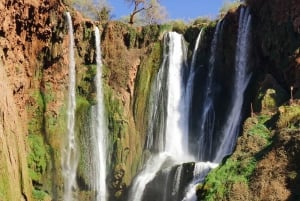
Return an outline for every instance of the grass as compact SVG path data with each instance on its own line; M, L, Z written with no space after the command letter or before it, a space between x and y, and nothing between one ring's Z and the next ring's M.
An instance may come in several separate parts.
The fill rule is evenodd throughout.
M277 123L277 127L280 128L284 128L299 129L300 127L300 106L298 105L292 105L288 106L283 106L279 107L279 112L280 116L278 121Z
M237 186L249 187L250 179L254 172L256 167L257 162L262 158L257 156L262 153L262 151L269 148L272 144L272 134L266 125L267 125L273 116L262 114L249 118L245 121L244 128L244 132L241 141L239 141L236 150L224 163L217 168L211 171L208 175L205 181L205 184L199 186L199 191L202 199L210 201L217 200L222 200L229 196L233 188ZM239 149L242 145L245 149ZM257 147L261 147L258 150Z
M204 192L205 200L209 201L222 200L227 194L234 183L243 183L247 184L251 175L255 169L256 162L252 156L246 160L240 161L229 159L222 165L215 169L210 172L206 179L205 185L198 187L199 190Z
M260 115L255 118L258 120L256 124L255 124L248 130L248 134L251 135L256 135L263 138L269 142L270 144L271 142L271 134L270 130L266 127L265 123L269 120L270 120L271 116L267 115Z

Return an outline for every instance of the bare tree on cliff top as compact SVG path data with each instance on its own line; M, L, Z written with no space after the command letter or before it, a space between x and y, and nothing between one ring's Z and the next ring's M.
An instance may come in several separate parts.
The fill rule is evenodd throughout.
M159 23L163 21L166 17L167 16L166 11L164 7L160 5L159 0L124 0L134 6L132 13L130 15L129 23L134 25L134 21L135 17L138 13L142 13L145 18L145 20L149 23L153 24L154 23Z

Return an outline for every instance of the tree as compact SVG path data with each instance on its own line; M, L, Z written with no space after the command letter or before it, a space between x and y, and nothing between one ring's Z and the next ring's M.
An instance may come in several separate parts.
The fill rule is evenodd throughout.
M98 1L92 0L72 0L72 4L74 8L80 12L86 17L88 17L94 20L104 21L108 21L110 18L111 9L108 4L106 0L96 0Z
M130 24L134 24L136 15L139 13L142 13L142 15L145 19L145 21L151 24L156 23L161 23L166 17L167 16L166 11L164 7L160 5L159 0L124 0L126 1L132 5L134 6L132 13L130 14L129 21Z

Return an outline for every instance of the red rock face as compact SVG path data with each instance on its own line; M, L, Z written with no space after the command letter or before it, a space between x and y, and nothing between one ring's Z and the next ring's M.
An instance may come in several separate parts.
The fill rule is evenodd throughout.
M31 200L32 190L31 180L28 176L27 152L29 151L27 141L28 130L27 125L31 119L34 112L29 112L26 107L37 104L31 97L34 92L39 92L45 90L47 83L51 85L51 90L57 91L55 100L49 103L45 112L53 115L58 112L59 108L63 104L66 79L68 74L67 69L64 65L68 63L64 55L68 53L60 50L67 46L67 39L60 29L64 28L64 12L65 8L56 1L29 1L9 0L0 2L0 71L1 73L0 86L1 95L0 100L1 123L0 142L0 161L7 161L4 168L0 169L0 181L8 181L6 185L7 190L0 189L0 192L6 192L3 198L0 195L0 200Z

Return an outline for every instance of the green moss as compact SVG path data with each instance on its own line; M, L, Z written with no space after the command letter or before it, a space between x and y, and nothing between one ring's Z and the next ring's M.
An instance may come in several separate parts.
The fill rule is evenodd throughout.
M140 123L139 127L142 129L146 123L148 109L148 104L152 83L156 74L157 74L160 65L161 59L161 47L160 43L155 43L152 50L150 55L143 61L137 75L136 84L134 95L134 115L135 121Z
M45 192L41 190L35 189L34 189L32 193L32 195L35 200L36 201L45 201L48 197L48 200L50 200L49 197L49 195Z
M136 44L137 34L136 28L135 30L133 27L128 27L128 32L125 37L126 40L126 44L128 48L132 48L135 47Z
M247 132L247 134L252 135L256 135L263 138L269 142L270 144L271 140L271 134L270 130L266 127L265 123L269 120L270 120L271 117L267 115L260 115L256 117L255 118L257 122L257 123L252 126Z
M32 134L28 136L28 139L30 150L27 160L28 162L29 171L29 175L33 181L38 182L36 183L41 183L42 176L45 172L47 167L47 162L49 159L49 157L47 153L46 146L43 139L41 135L38 135Z
M217 168L211 171L208 175L205 181L204 185L200 185L198 188L200 199L212 201L213 200L226 200L232 191L232 188L238 186L242 186L249 189L249 184L252 176L255 170L257 162L259 162L269 149L273 142L273 136L271 132L268 127L270 122L273 117L268 115L263 114L259 114L259 115L249 118L245 121L244 126L244 130L243 135L239 138L237 147L234 153L223 163Z
M118 164L122 163L122 158L120 154L121 153L123 152L123 149L125 145L124 143L119 143L122 138L124 138L124 134L129 132L128 131L128 123L124 114L124 109L122 104L120 100L116 96L114 91L106 84L104 84L104 97L108 127L109 144L108 149L108 153L111 154L112 161L107 161L109 162L108 166L112 169Z
M0 196L0 200L7 201L13 200L11 196L10 189L10 183L8 171L7 166L6 164L2 162L0 165Z
M84 97L80 96L77 96L76 99L76 116L75 114L76 119L75 130L77 143L80 151L80 157L77 172L77 177L80 178L80 184L79 182L80 187L90 185L89 172L88 173L89 167L91 165L89 159L85 157L90 157L90 153L91 145L89 140L91 136L90 134L91 132L89 126L90 128L90 115L91 105L89 101Z
M81 65L77 77L77 91L79 95L85 97L89 102L94 103L95 101L95 92L96 90L94 85L94 81L97 70L97 66L95 64L92 64L88 65Z

